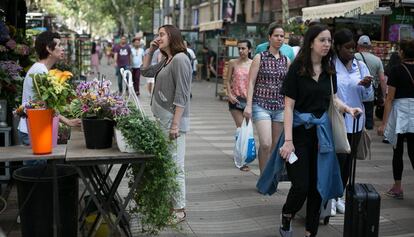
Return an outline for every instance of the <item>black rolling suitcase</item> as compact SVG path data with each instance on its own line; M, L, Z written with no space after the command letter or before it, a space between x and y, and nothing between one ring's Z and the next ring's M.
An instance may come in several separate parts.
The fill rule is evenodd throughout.
M352 160L350 176L350 180L346 190L345 215L343 237L377 237L379 233L380 200L380 196L373 186L370 184L361 184L359 183L355 184L356 166L356 162L357 144L356 139L352 138L352 145L351 154ZM358 131L359 123L358 119L354 119L353 126L353 132Z

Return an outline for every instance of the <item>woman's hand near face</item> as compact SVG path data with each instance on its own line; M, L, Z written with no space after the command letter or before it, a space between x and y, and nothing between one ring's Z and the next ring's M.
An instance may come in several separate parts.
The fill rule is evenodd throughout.
M156 51L159 47L159 45L157 41L156 40L155 38L154 40L150 42L150 47L149 49L151 53L152 51L152 53Z

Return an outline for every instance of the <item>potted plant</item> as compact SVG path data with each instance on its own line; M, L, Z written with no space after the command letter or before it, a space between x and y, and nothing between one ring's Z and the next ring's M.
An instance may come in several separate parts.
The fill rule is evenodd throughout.
M72 77L72 73L68 71L62 71L54 69L56 70L51 70L47 73L38 74L34 74L30 75L32 77L36 99L45 103L47 109L51 110L52 116L52 146L56 146L57 144L59 124L59 119L58 115L65 111L65 107L69 100L75 95L74 91L71 86L67 81ZM29 124L30 126L30 121L35 119L34 115L30 116L30 114L34 114L35 111L27 111L31 109L26 108L28 116ZM36 113L46 113L41 111L43 109L37 109ZM30 135L31 130L29 130L29 137ZM34 139L30 140L34 142Z
M86 147L89 149L102 149L112 147L112 141L114 125L114 117L129 113L129 111L123 98L115 93L111 93L110 88L111 82L108 80L104 80L98 81L96 78L95 80L86 82L81 82L76 89L77 99L73 100L71 105L75 111L80 109L80 115L82 119L82 124L85 137Z
M178 185L175 178L178 172L174 163L169 149L173 144L165 135L157 123L132 108L130 113L116 118L116 125L130 146L139 152L147 154L153 154L155 157L147 161L141 180L139 187L134 194L134 199L137 205L131 211L139 214L142 227L142 231L154 235L169 225L172 219L171 208L171 198L176 195L178 189ZM128 172L130 179L129 185L132 185L135 178L139 171L140 166L132 166Z
M34 154L47 154L52 152L52 145L57 143L58 119L57 114L63 111L67 103L68 99L74 96L74 92L70 85L66 82L72 75L71 73L66 71L51 70L47 73L37 74L30 75L33 80L33 88L36 100L33 100L17 108L14 112L15 115L22 117L27 117L27 124L29 133L29 137L32 148Z

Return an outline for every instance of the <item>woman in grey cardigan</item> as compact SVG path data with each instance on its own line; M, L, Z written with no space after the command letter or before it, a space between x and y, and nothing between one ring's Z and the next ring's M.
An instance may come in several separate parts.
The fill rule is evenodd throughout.
M192 70L189 58L186 54L186 48L183 42L180 30L171 25L164 25L159 28L157 37L151 42L150 47L147 51L141 69L141 74L146 77L155 77L155 82L152 100L151 101L151 109L154 115L159 121L161 126L170 139L175 141L176 146L171 147L173 157L178 169L178 174L176 178L179 185L179 191L176 197L173 197L173 205L175 222L178 223L184 220L186 216L185 209L185 173L184 168L185 146L185 135L189 128L190 89L191 89ZM154 52L159 48L164 58L160 63L151 66L151 60Z

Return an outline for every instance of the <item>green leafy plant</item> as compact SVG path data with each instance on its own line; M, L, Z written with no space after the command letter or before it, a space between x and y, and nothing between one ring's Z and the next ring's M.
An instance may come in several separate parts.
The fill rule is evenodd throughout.
M48 107L53 109L59 113L63 112L68 101L68 100L75 96L75 92L67 81L72 75L70 72L66 71L63 72L59 70L55 69L50 71L47 73L37 74L33 74L29 75L33 78L34 91L38 100L45 101Z
M175 196L178 190L178 183L176 182L177 170L171 154L169 148L172 144L163 132L157 122L151 120L137 111L132 111L129 115L116 117L116 126L125 138L128 144L138 151L147 154L152 154L155 156L145 163L145 169L138 189L134 194L134 198L137 204L132 210L140 215L140 220L143 228L142 231L151 234L156 234L163 229L168 226L172 219L171 211L172 205L171 201L173 196ZM132 166L128 173L130 178L129 186L133 184L133 180L139 171L139 166Z
M286 24L284 27L285 32L289 32L294 34L297 35L304 35L307 30L308 27L303 23L299 23L295 21L293 21L289 24Z

